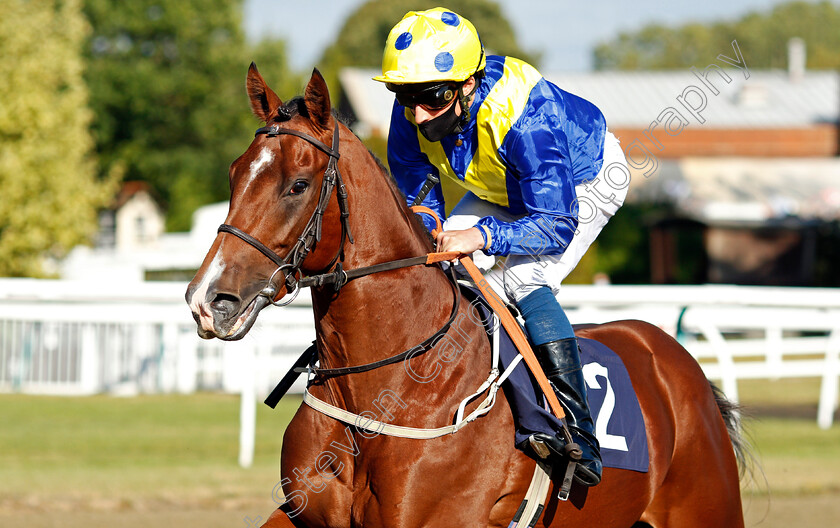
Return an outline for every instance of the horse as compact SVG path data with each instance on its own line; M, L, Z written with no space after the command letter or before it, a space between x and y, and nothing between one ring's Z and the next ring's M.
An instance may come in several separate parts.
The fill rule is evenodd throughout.
M265 125L229 170L231 195L228 214L185 295L202 338L232 340L245 336L262 308L310 283L319 367L326 375L315 375L308 389L313 396L371 421L391 422L415 428L432 428L451 423L458 406L485 379L491 351L485 330L478 325L446 326L469 311L465 302L458 305L452 281L438 264L374 268L378 265L426 255L434 251L432 240L383 166L333 111L326 82L315 68L302 96L283 102L251 63L245 83L252 111ZM514 417L502 390L493 408L455 434L424 440L388 436L350 425L302 404L284 432L280 466L285 503L270 515L263 527L508 527L526 493L536 462L513 446ZM739 465L744 454L735 413L686 350L660 328L637 320L574 327L578 336L595 340L617 352L626 366L644 417L649 453L648 472L605 468L601 484L591 488L573 486L569 501L548 500L537 527L743 527ZM401 353L442 332L457 333L464 347L461 353L442 352L437 344L421 355ZM350 277L355 268L374 271ZM559 491L555 481L550 498Z

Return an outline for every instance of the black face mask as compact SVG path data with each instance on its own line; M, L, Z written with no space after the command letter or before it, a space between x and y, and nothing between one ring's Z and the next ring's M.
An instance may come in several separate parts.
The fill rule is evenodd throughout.
M459 104L457 100L445 113L434 119L418 125L419 130L424 137L431 142L437 142L452 133L460 133L462 130L463 117L456 114L456 106Z

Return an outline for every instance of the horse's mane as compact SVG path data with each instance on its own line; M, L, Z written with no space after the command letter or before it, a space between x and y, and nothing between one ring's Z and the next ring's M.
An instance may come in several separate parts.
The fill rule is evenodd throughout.
M405 195L397 184L396 180L392 174L382 161L367 147L368 153L376 163L381 173L387 182L401 209L405 210L415 232L422 235L429 243L429 251L434 249L435 241L428 229L418 215L408 210L407 199ZM354 133L361 143L361 139ZM348 123L344 122L345 126ZM340 120L342 118L336 117Z

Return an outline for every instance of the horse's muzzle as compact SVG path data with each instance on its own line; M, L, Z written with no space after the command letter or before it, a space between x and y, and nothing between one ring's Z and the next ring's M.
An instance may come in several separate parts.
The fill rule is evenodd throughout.
M245 305L240 297L232 293L220 292L208 292L203 300L199 298L201 291L197 292L191 288L187 292L186 296L194 318L197 324L197 334L204 339L217 338L230 341L241 339L251 328L256 320L258 313L267 305L269 300L265 296L258 295Z

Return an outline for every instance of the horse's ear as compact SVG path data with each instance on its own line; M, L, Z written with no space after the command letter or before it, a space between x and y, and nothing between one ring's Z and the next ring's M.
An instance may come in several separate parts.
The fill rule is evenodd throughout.
M263 121L268 121L270 115L282 105L282 101L270 87L266 83L258 71L254 61L250 65L246 81L246 89L250 99L250 103L253 113Z
M331 116L331 106L329 92L326 82L317 68L315 68L304 92L304 102L312 122L318 127L329 130L329 124Z

